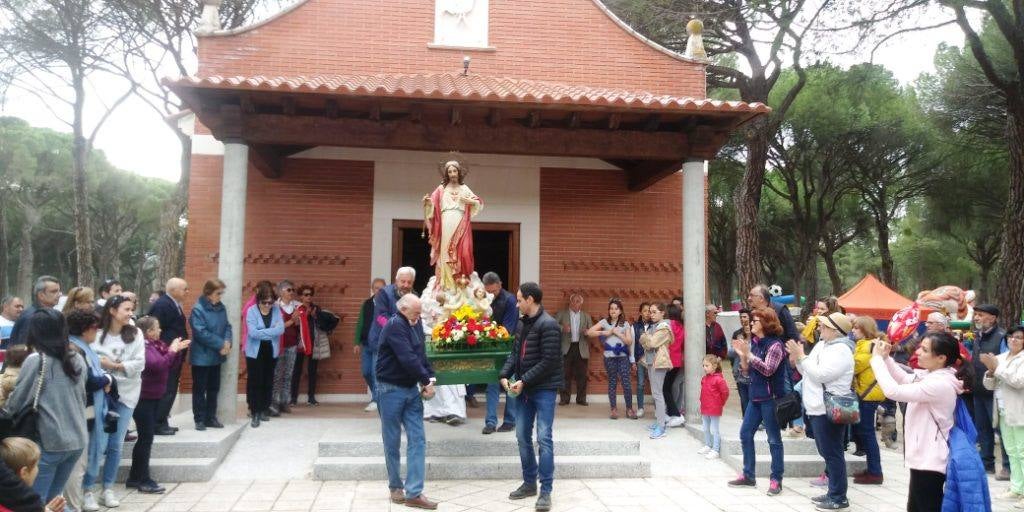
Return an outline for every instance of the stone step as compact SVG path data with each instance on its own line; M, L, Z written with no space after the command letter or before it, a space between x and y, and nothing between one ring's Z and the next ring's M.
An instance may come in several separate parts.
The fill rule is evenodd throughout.
M427 456L426 461L426 478L431 480L490 479L514 480L522 476L519 456L489 456L467 457ZM647 478L651 476L651 462L639 456L603 455L555 455L555 478L564 479L599 478ZM371 457L318 457L314 465L313 476L315 480L382 480L388 478L384 458L379 455ZM402 462L402 473L406 470L404 456Z
M824 470L824 461L819 455L791 455L787 452L784 457L784 478L813 478L819 476ZM771 471L771 458L767 456L756 456L755 475L759 478L769 478ZM846 460L848 475L865 470L867 462L862 458L852 458L848 456ZM740 473L743 467L743 455L724 455L721 460Z
M787 456L791 454L796 455L817 455L817 449L813 439L803 438L789 438L783 432L782 437L784 448L784 452ZM742 455L742 445L738 433L738 426L735 432L722 432L722 454L729 454ZM755 454L759 456L766 456L770 454L770 448L767 442L766 432L760 431L755 434L754 439ZM701 425L687 424L686 429L699 440L703 440L704 433Z
M427 439L426 452L427 457L463 457L517 457L519 452L515 434L511 432L459 439ZM625 456L639 454L640 440L610 439L586 440L566 440L554 439L554 452L560 456ZM383 442L379 438L375 440L340 440L324 439L320 441L318 453L319 457L365 457L380 456L383 452ZM405 451L404 438L401 451Z
M211 480L222 459L212 458L201 458L191 457L189 458L169 458L151 459L150 470L152 479L159 483L204 482ZM131 458L120 460L117 482L124 482L127 478L131 465Z

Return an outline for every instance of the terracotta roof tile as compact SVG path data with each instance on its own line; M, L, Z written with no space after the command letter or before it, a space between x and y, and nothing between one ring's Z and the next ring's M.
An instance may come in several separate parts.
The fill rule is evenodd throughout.
M576 106L604 107L685 112L719 112L766 113L772 110L762 103L712 100L601 87L593 87L470 74L444 73L440 74L414 74L293 77L238 76L232 77L211 76L203 78L187 77L164 80L174 88L260 90L285 92L335 94L351 96L439 99Z

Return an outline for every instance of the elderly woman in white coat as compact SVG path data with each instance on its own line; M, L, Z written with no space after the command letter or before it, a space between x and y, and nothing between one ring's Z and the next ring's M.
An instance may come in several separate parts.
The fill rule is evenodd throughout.
M1018 500L1017 508L1024 508L1024 354L1024 325L1012 328L1007 334L1006 338L1009 350L997 356L989 353L981 354L981 360L987 370L983 379L984 388L995 391L996 407L995 415L1000 429L1001 439L1009 459L1011 482L1009 489L999 497L1003 499Z

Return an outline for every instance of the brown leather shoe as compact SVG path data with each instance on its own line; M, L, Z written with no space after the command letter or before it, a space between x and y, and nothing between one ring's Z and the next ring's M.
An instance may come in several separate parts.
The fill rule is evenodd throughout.
M429 500L422 494L414 498L410 498L405 500L405 505L409 507L433 510L438 508L438 504Z
M397 504L402 504L406 502L403 489L390 489L390 502Z

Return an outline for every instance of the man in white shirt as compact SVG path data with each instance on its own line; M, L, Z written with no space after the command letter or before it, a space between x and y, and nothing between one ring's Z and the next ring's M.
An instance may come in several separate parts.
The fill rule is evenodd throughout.
M583 297L575 293L570 295L567 309L558 312L555 318L562 327L562 346L564 377L559 405L568 405L570 400L572 382L576 382L576 404L584 406L588 405L586 397L587 393L588 370L590 347L585 333L592 325L592 319L587 313L582 311Z
M20 298L13 296L4 296L0 302L0 362L4 361L3 352L7 347L8 341L11 336L15 322L25 309L24 303Z

